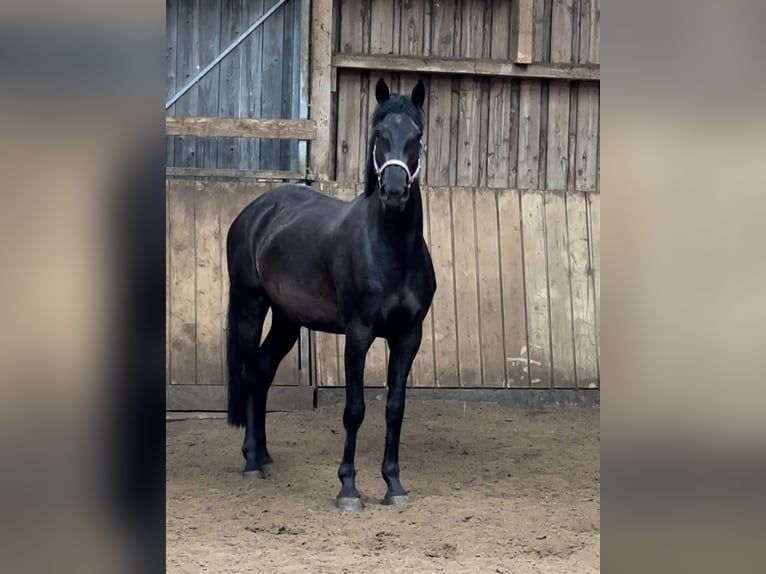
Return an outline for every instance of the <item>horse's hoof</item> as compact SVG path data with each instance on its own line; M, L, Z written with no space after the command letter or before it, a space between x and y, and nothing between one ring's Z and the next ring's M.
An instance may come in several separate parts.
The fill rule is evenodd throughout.
M263 463L261 467L262 478L267 479L271 478L274 473L274 465L271 463Z
M340 511L345 512L357 513L362 511L363 506L361 498L347 497L337 497L337 505Z
M402 505L409 503L409 496L406 494L402 495L394 495L392 496L386 495L383 501L383 505L389 505L393 506Z

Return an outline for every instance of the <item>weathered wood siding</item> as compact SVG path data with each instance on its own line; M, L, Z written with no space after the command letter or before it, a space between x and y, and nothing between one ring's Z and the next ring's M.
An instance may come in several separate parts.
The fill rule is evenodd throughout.
M599 195L578 191L551 191L446 186L422 186L425 214L424 236L431 252L439 285L431 312L425 320L423 341L412 370L409 385L427 387L592 388L598 386L597 293ZM344 336L314 333L317 386L342 386L345 382L343 363ZM387 359L386 341L376 339L366 364L366 385L385 386ZM323 185L328 192L348 200L361 191L361 186Z
M300 0L288 0L241 44L183 96L167 111L168 115L215 117L271 118L298 119L299 112L300 21ZM166 0L166 31L168 46L166 55L167 97L172 96L266 11L275 4L275 0ZM178 136L167 136L167 166L256 170L296 170L298 141L247 138Z
M598 338L599 136L599 84L594 82L514 79L460 75L420 75L340 70L336 81L337 127L334 148L335 192L351 198L362 180L377 78L384 77L393 91L410 91L420 76L428 87L424 141L425 160L421 175L427 212L425 235L434 260L439 288L410 381L415 386L476 387L591 388L599 384ZM336 52L360 54L406 54L510 60L510 2L499 0L435 0L423 2L338 1ZM599 62L599 0L534 0L533 62L583 64ZM315 334L317 385L343 385L343 337ZM386 344L377 340L368 359L367 382L372 386L385 384Z
M167 257L168 297L167 314L168 343L167 356L168 382L172 385L221 385L226 379L226 349L225 342L228 293L228 275L225 246L227 232L232 221L243 208L258 196L276 184L266 183L196 180L190 179L167 179ZM294 348L281 364L275 379L275 385L299 385L299 344ZM270 313L262 332L265 339L270 323Z

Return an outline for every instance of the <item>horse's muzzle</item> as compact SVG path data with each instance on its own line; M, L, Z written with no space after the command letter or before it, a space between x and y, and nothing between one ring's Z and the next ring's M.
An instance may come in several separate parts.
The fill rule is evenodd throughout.
M392 192L385 190L380 191L380 198L383 205L384 209L398 209L403 212L410 195L409 189L405 189L404 191Z

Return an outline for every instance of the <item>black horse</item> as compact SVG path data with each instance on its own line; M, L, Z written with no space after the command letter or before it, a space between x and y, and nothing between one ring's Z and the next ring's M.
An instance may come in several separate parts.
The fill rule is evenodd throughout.
M272 189L249 204L232 223L226 240L230 284L228 318L228 424L246 429L244 442L245 476L269 477L273 461L266 448L265 417L267 394L280 362L296 343L300 326L329 333L345 334L346 403L343 418L346 435L344 451L338 473L342 486L337 500L340 510L361 511L361 496L356 487L354 460L357 434L364 417L363 379L366 353L377 336L387 339L390 351L387 379L386 435L382 474L387 484L384 504L407 503L407 493L400 483L398 457L407 378L421 341L422 323L430 307L437 286L432 261L423 237L423 207L418 177L422 150L424 84L418 81L410 96L391 93L382 78L376 85L377 108L374 113L363 194L348 203L304 185L288 184ZM259 346L264 318L271 307L273 324L263 344Z

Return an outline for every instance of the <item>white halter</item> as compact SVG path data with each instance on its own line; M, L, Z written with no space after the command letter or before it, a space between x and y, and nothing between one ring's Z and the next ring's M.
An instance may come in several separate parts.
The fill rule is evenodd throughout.
M407 187L409 189L420 171L421 167L422 141L419 144L417 168L411 174L409 167L406 162L398 159L390 159L385 161L383 165L378 166L376 155L377 141L374 145L372 155L373 163L378 180L379 185L383 185L381 181L383 172L386 167L393 166L399 166L405 170L407 177Z

